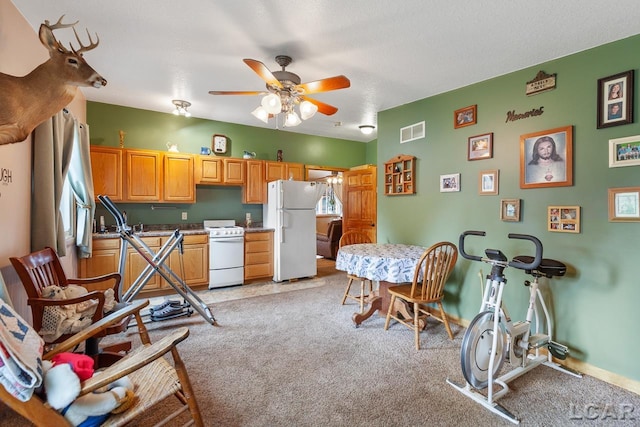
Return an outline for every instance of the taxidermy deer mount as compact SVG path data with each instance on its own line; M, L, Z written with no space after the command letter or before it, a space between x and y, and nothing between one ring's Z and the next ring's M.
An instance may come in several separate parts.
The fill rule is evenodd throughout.
M49 50L50 58L23 77L18 77L0 73L0 145L19 142L25 140L35 127L58 112L72 101L76 94L78 86L90 86L99 88L107 84L106 80L87 64L81 54L98 46L99 38L94 42L87 29L89 45L83 45L74 27L77 21L71 24L62 24L63 15L55 24L51 25L48 20L41 24L39 31L39 40ZM53 35L53 30L72 27L81 49L75 50L70 43L71 50L66 49Z

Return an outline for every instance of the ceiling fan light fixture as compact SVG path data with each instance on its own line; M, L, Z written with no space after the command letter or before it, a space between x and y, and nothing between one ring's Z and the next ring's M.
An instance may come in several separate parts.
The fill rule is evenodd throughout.
M368 135L372 134L375 128L375 126L371 125L360 125L359 128L362 134L367 135Z
M259 106L251 112L252 115L265 123L268 123L269 115L269 113L261 106Z
M298 115L294 111L291 111L286 115L285 124L283 124L287 127L293 127L298 126L301 122L301 121Z
M301 102L299 107L302 120L306 120L314 116L317 111L318 111L318 107L314 104L306 100Z
M277 94L271 93L262 98L261 105L267 113L272 114L277 114L281 112L282 108L282 103L280 98Z

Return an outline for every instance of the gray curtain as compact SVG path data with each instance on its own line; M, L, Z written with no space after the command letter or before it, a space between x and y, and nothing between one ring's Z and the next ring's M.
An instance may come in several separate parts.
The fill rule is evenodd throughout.
M64 228L60 212L60 203L65 176L67 172L71 157L73 145L73 130L75 121L71 114L63 110L41 124L34 130L33 139L32 187L31 204L31 252L36 251L48 246L54 248L60 256L66 256Z
M68 179L75 196L76 206L76 244L79 258L90 258L92 251L92 223L95 211L94 192L91 167L90 154L89 126L85 124L78 125L77 121L74 127L73 144L73 149L68 174Z

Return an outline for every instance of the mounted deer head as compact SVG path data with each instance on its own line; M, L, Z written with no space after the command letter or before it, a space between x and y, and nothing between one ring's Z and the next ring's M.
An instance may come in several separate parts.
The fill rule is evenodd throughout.
M107 85L107 81L88 65L81 54L98 46L99 38L94 42L87 30L89 45L83 45L74 27L77 22L70 24L62 24L63 16L52 26L47 19L39 28L39 37L43 45L49 50L50 58L25 76L18 77L0 73L0 145L24 141L37 125L55 114L71 102L76 94L78 86L91 86L97 88ZM71 50L66 49L53 35L53 30L72 27L81 49L75 50L71 44Z

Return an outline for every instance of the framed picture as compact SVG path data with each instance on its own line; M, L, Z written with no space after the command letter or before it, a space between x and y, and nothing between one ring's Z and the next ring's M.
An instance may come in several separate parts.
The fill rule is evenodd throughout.
M580 206L548 206L548 216L547 220L548 224L548 231L574 233L580 233Z
M477 105L473 105L471 106L465 107L454 111L454 129L461 128L467 126L473 125L477 123Z
M481 171L479 175L479 195L497 195L499 186L499 170L487 170L485 171Z
M502 199L500 207L500 219L503 221L507 221L516 222L520 221L520 213L521 199Z
M440 175L440 192L456 192L460 191L460 174L459 173L455 174Z
M640 187L627 187L623 188L610 188L608 191L608 200L609 222L640 222Z
M634 70L630 70L625 72L599 79L598 82L597 107L597 129L633 123L633 104L634 82Z
M488 134L479 135L468 138L468 161L477 160L488 159L493 157L493 133L486 133Z
M520 188L525 189L529 188L552 187L569 186L573 185L573 178L572 125L528 134L521 135L520 140Z
M640 165L640 135L614 139L609 140L609 168L615 167L632 166Z

